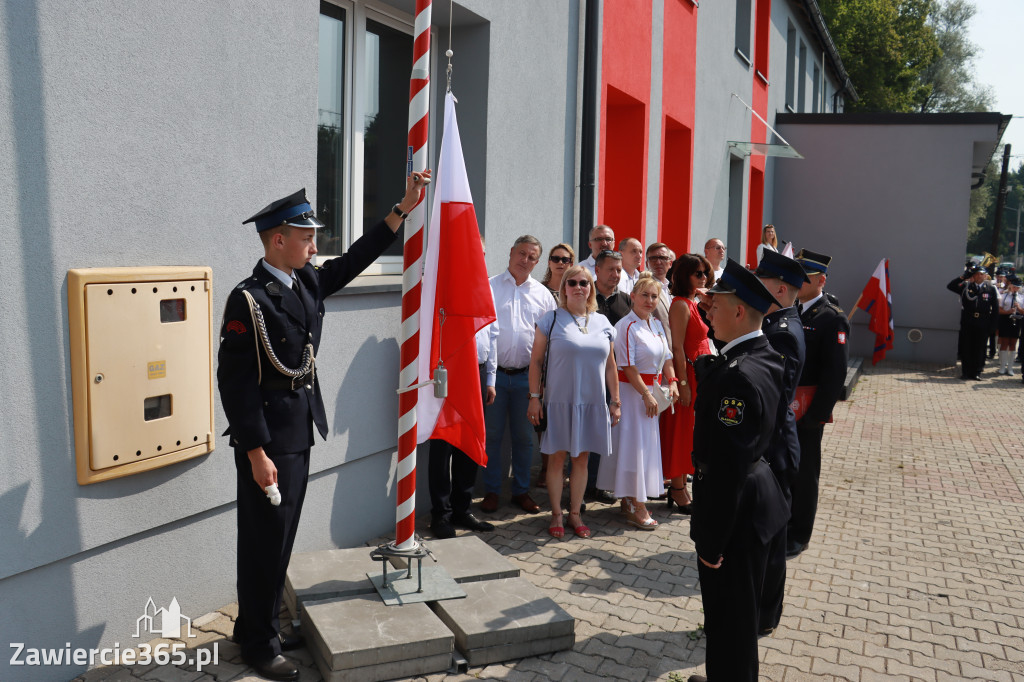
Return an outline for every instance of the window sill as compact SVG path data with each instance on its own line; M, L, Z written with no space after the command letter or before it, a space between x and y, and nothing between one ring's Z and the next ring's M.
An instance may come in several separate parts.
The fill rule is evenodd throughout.
M738 46L735 50L735 54L745 63L748 68L752 65L752 61Z
M369 294L402 292L402 275L363 275L356 278L343 288L336 292L331 296L348 296Z
M764 74L759 70L755 70L756 76L766 85L770 85L768 77Z

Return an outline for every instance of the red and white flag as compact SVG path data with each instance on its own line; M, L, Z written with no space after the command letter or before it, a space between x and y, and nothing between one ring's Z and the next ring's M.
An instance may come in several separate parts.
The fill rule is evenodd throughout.
M423 268L420 313L419 382L433 378L435 370L442 362L448 374L448 393L445 399L434 398L433 385L419 389L417 406L418 440L441 439L457 448L481 465L486 464L484 415L475 337L477 331L496 318L477 221L470 191L456 118L454 95L446 94L444 128Z
M789 258L794 258L794 252L792 242L787 242L783 248L781 255L785 256Z
M870 314L869 329L875 333L876 337L873 353L872 364L876 364L884 358L886 351L893 348L894 328L892 313L892 301L887 259L883 259L876 268L871 278L864 289L856 306Z

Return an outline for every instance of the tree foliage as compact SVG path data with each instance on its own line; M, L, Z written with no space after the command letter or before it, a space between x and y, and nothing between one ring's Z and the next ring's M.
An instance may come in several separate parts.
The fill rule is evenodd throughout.
M847 102L847 111L884 112L916 112L932 88L922 80L922 73L937 60L941 53L935 29L927 20L937 6L935 0L820 0L819 4L842 60L860 98L857 102Z
M977 254L991 251L993 230L1001 171L1001 164L994 161L988 165L985 182L979 189L972 191L971 218L978 220L968 227L968 253ZM1024 201L1024 162L1008 172L1007 183L1007 197L999 237L996 255L1000 261L1012 260L1016 241L1017 209ZM1017 244L1017 251L1024 254L1024 244ZM1022 226L1024 226L1024 214L1022 214Z
M936 9L928 23L935 32L941 55L922 71L921 82L926 87L919 108L919 112L973 112L990 110L994 99L990 88L976 84L974 79L973 64L979 48L968 39L969 23L976 13L976 8L971 0L945 0Z

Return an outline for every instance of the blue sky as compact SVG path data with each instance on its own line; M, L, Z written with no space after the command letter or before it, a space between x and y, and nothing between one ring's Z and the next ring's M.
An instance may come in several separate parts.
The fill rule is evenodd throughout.
M993 87L996 100L993 110L1022 117L1012 119L1004 135L1001 143L1011 143L1011 168L1015 168L1024 161L1024 63L1020 51L1020 33L1024 26L1024 0L974 0L978 10L969 29L970 39L981 48L975 64L976 81ZM1002 150L1000 146L999 153L1001 159Z

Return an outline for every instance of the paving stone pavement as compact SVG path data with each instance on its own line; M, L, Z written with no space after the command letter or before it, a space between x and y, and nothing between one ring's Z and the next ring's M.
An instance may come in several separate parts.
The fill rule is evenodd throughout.
M980 382L961 382L957 368L884 362L862 376L849 401L837 405L834 424L826 428L820 503L811 547L789 564L786 606L779 631L761 641L761 679L782 682L845 680L857 682L977 680L1024 682L1024 411L1020 407L1024 392L1019 378L996 377L991 369ZM432 682L489 679L529 682L552 680L682 680L703 670L705 647L697 572L687 517L665 513L662 502L649 503L661 527L650 533L627 527L615 506L587 510L585 521L595 533L591 539L552 540L545 533L548 515L518 515L507 505L491 516L498 529L481 537L516 564L531 581L577 618L575 646L571 650L419 679ZM225 639L237 607L231 605L195 620L205 648L218 644L220 664L200 671L186 666L111 667L94 669L78 678L81 682L135 680L201 682L257 679L238 657L238 648ZM321 680L308 651L290 652L301 667L301 680ZM429 514L420 523L425 537Z

